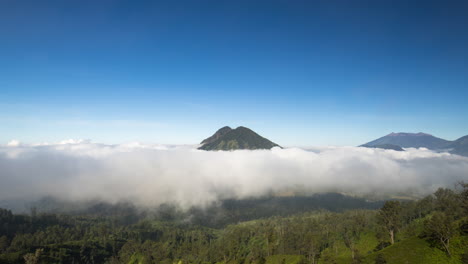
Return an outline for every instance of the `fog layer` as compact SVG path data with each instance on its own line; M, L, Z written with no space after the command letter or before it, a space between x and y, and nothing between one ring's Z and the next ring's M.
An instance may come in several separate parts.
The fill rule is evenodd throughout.
M266 194L299 191L309 193L334 191L360 195L390 195L403 194L420 195L429 194L439 187L453 187L456 182L463 180L468 181L468 158L444 153L435 153L425 149L408 149L404 152L356 147L330 147L305 150L294 148L249 151L213 152L197 150L195 146L172 146L141 144L104 145L83 141L67 141L55 144L41 144L23 145L16 141L0 147L0 200L29 199L51 196L74 201L98 199L108 202L130 201L142 206L156 206L162 203L173 203L186 207L194 205L204 206L225 198L235 198L258 197Z

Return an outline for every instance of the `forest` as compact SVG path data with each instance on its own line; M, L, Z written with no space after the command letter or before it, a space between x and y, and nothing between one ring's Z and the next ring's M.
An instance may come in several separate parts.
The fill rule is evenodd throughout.
M29 214L13 214L10 210L0 209L0 263L179 263L262 264L347 263L468 263L468 183L459 183L456 188L450 189L441 188L431 195L418 200L390 200L383 202L366 203L361 199L335 194L305 198L270 198L241 201L231 200L210 208L193 208L185 211L169 205L153 211L144 210L125 204L111 207L101 204L80 212L45 212L34 207Z

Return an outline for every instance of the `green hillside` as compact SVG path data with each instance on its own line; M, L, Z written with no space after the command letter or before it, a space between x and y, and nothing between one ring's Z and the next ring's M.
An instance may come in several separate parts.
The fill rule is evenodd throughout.
M138 217L135 212L123 211L112 216L43 214L17 215L0 208L0 263L93 263L134 264L159 263L168 264L302 264L389 263L454 264L468 262L468 184L462 184L458 190L440 189L433 194L417 201L387 201L379 210L358 209L336 212L321 210L306 211L292 215L264 217L222 226L215 228L193 223L190 216L179 219L162 212L146 213Z
M363 263L374 264L377 256L381 254L388 264L412 263L413 264L450 264L463 263L461 260L462 256L468 248L468 240L466 236L456 236L453 240L451 247L452 252L452 257L447 256L447 254L437 247L431 245L427 240L416 237L414 237L401 241L378 252L375 252L365 257Z
M225 127L219 130L212 136L202 141L202 146L198 149L205 150L227 150L248 149L252 150L257 149L270 149L278 145L263 137L262 137L250 129L245 127L241 126L235 129L230 129L229 127Z

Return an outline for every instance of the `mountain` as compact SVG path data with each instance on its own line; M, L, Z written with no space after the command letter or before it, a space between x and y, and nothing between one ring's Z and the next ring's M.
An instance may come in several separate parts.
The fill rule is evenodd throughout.
M460 138L454 141L450 141L435 137L429 134L423 133L392 133L390 134L375 140L362 145L360 146L365 147L379 148L399 150L398 148L411 148L409 147L417 148L424 147L432 150L441 151L447 151L451 153L468 157L468 135Z
M447 146L451 149L450 151L451 153L460 155L464 156L468 156L468 135L455 140Z
M226 126L220 129L212 136L206 139L201 142L202 146L198 149L205 150L225 150L248 149L270 149L278 145L263 137L262 137L250 129L242 126L232 129Z
M362 145L360 146L367 147L374 147L380 145L384 145L389 144L399 146L403 148L418 148L422 147L434 150L438 150L447 148L451 142L440 138L435 137L429 134L423 133L392 133L380 138Z
M397 145L389 144L383 144L379 145L365 146L363 145L364 147L373 148L387 149L391 150L400 151L404 151L404 149Z
M224 136L226 134L232 130L233 129L228 126L224 126L226 127L223 127L217 131L210 137L206 139L201 142L202 146L204 144L208 144L213 142Z

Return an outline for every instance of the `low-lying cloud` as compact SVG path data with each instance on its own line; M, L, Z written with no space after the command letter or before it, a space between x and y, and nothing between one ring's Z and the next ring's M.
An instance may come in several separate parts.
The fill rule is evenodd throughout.
M67 141L55 144L37 144L23 145L16 141L0 147L0 200L29 199L51 196L74 201L97 199L109 202L130 201L143 206L156 206L163 203L173 203L186 207L194 205L207 205L224 198L237 198L256 197L271 193L296 190L312 193L334 191L364 195L409 193L413 195L429 194L439 187L453 187L456 182L468 179L468 158L446 153L437 153L424 149L408 149L403 152L355 147L328 147L305 150L296 148L248 151L214 152L196 150L196 146L175 146L140 144L105 145L84 141Z

